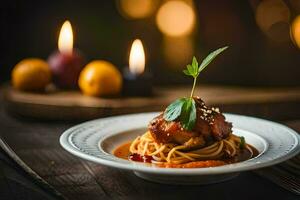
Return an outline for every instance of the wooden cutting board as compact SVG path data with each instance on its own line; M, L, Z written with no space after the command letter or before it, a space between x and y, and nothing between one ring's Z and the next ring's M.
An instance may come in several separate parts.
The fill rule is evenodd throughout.
M9 85L2 86L3 94L6 110L15 115L25 117L52 120L84 120L119 114L155 111L160 111L172 101L177 98L189 95L190 88L180 86L165 88L154 88L155 94L153 97L129 97L101 98L85 96L78 91L60 91L51 89L44 93L34 93L19 91L14 89ZM286 88L249 88L226 86L216 86L202 85L197 88L196 92L207 104L221 107L223 111L234 112L238 109L241 114L254 114L260 116L267 116L272 113L272 116L278 116L278 119L283 119L300 116L300 87Z

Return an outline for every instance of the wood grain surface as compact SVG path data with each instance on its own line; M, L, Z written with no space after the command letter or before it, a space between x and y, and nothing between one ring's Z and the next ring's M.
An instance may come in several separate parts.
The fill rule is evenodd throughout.
M184 87L160 88L155 88L155 94L152 98L140 97L132 97L100 98L84 96L78 91L59 91L51 89L44 93L32 93L19 91L14 89L7 84L3 89L6 108L9 112L19 116L36 118L41 119L66 120L84 120L113 115L161 110L167 105L175 99L189 94L190 88ZM265 114L272 116L276 115L278 119L283 119L290 115L300 114L293 109L295 106L299 109L300 95L300 87L290 88L247 88L227 86L207 86L198 86L196 94L200 96L203 100L209 104L223 107L225 111L235 111L242 110L246 112L244 107L247 105L248 113L243 114L252 114L254 109L256 113ZM265 113L267 108L270 113Z
M204 186L185 186L163 185L145 181L137 177L130 171L125 171L111 168L85 161L73 156L61 148L59 144L59 138L62 132L76 124L73 122L59 121L44 121L21 118L15 118L4 111L4 105L0 99L0 136L20 160L47 183L59 194L65 199L80 200L84 199L88 200L109 199L194 199L199 197L206 199L229 199L233 200L238 199L276 199L295 200L299 197L282 189L269 181L258 176L251 172L243 172L236 178L230 181L222 183ZM272 119L276 113L269 105L285 107L289 107L291 102L285 103L278 100L272 103L273 101L261 103L261 108L259 112L255 111L256 106L245 106L242 108L233 107L229 104L223 107L229 111L244 114L248 112L260 117L267 116ZM286 116L289 120L297 119L298 114L289 110L285 110ZM293 123L292 126L300 131L300 124L298 120L298 123ZM297 101L292 101L293 108L300 105ZM47 192L52 192L46 188ZM282 115L275 116L275 118Z
M25 163L36 173L41 177L66 199L75 200L122 199L193 199L199 196L206 199L229 199L233 200L238 199L267 199L272 197L276 197L287 200L296 200L298 197L284 190L270 182L258 176L251 172L245 172L236 178L230 181L222 183L204 186L185 186L163 185L145 181L137 177L130 171L123 171L88 162L77 158L68 153L59 146L58 139L62 132L74 124L25 121L13 118L0 111L0 126L2 130L1 136L21 160ZM251 190L256 192L249 192L249 186ZM243 197L246 193L248 197Z

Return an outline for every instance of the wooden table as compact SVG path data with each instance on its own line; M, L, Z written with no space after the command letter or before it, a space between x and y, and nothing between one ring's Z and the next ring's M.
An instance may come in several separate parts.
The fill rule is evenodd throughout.
M32 93L15 90L10 85L6 85L2 88L4 95L6 109L18 116L29 117L38 119L53 120L87 120L107 116L141 112L160 111L171 102L179 97L183 97L189 95L191 87L181 86L160 88L155 88L154 96L150 98L146 97L125 97L105 98L91 97L82 95L79 91L62 91L51 88L44 93ZM285 119L291 116L300 118L300 112L293 108L300 108L300 87L267 88L226 86L202 85L197 87L195 95L200 95L205 102L210 105L220 106L224 112L229 112L240 113L246 115L254 115L266 118Z
M159 199L178 198L187 199L189 198L208 199L274 199L295 200L300 198L281 188L269 181L259 176L252 172L243 172L236 178L227 182L217 184L202 186L185 186L163 185L145 181L137 177L130 171L124 171L103 166L82 160L75 157L68 153L60 147L58 140L62 132L75 124L71 122L39 121L20 119L15 118L7 114L4 110L2 102L0 100L0 136L11 149L5 150L16 153L16 161L28 170L33 177L42 179L32 179L35 183L54 198L78 199L104 199L108 198L119 199ZM300 120L289 115L290 120L295 119L296 121L290 125L300 132ZM17 197L18 191L14 191L10 194L14 197ZM43 181L47 181L46 185Z

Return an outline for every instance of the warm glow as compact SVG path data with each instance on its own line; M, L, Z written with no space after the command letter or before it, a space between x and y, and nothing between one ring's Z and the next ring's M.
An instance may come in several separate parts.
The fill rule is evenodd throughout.
M144 72L145 66L145 55L143 46L141 40L137 39L133 42L130 52L129 61L129 68L131 73L136 74L140 74Z
M294 20L291 27L291 34L292 40L300 49L300 15L298 15Z
M157 24L160 31L169 36L181 36L188 35L193 30L195 23L195 14L193 9L190 5L183 1L175 0L171 0L173 1L168 1L160 7L157 14L156 19Z
M58 41L58 48L60 52L65 53L71 54L72 53L73 45L73 34L71 25L69 21L65 21L61 29Z
M289 39L288 34L289 29L290 13L289 7L287 6L283 0L265 0L260 2L256 10L256 21L261 30L270 38L277 41L286 41Z
M126 17L138 19L141 18L149 17L155 10L158 4L158 0L118 0L119 2L119 9L121 13L122 14Z

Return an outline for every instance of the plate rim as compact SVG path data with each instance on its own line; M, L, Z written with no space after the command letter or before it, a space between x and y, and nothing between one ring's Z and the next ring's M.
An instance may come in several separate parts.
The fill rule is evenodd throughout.
M235 163L217 167L199 168L163 168L151 166L148 166L142 163L138 163L132 162L131 164L119 163L115 161L106 160L102 158L93 156L85 153L76 148L73 144L69 141L73 131L80 127L85 125L94 123L98 121L114 119L119 118L142 115L155 115L160 112L143 112L145 113L128 114L96 119L84 122L74 126L68 129L63 132L59 139L60 144L65 150L74 155L78 157L92 162L111 167L126 170L131 170L145 173L167 175L206 175L221 174L230 173L253 170L274 165L282 162L287 160L296 155L300 152L300 137L298 133L292 129L282 124L268 120L250 116L235 114L228 113L224 113L226 118L226 116L244 117L262 121L265 123L269 123L273 125L278 126L287 130L290 135L294 138L295 144L293 148L286 154L282 156L267 162L249 165L243 166L239 166L240 163ZM262 137L260 135L250 132L258 137Z

